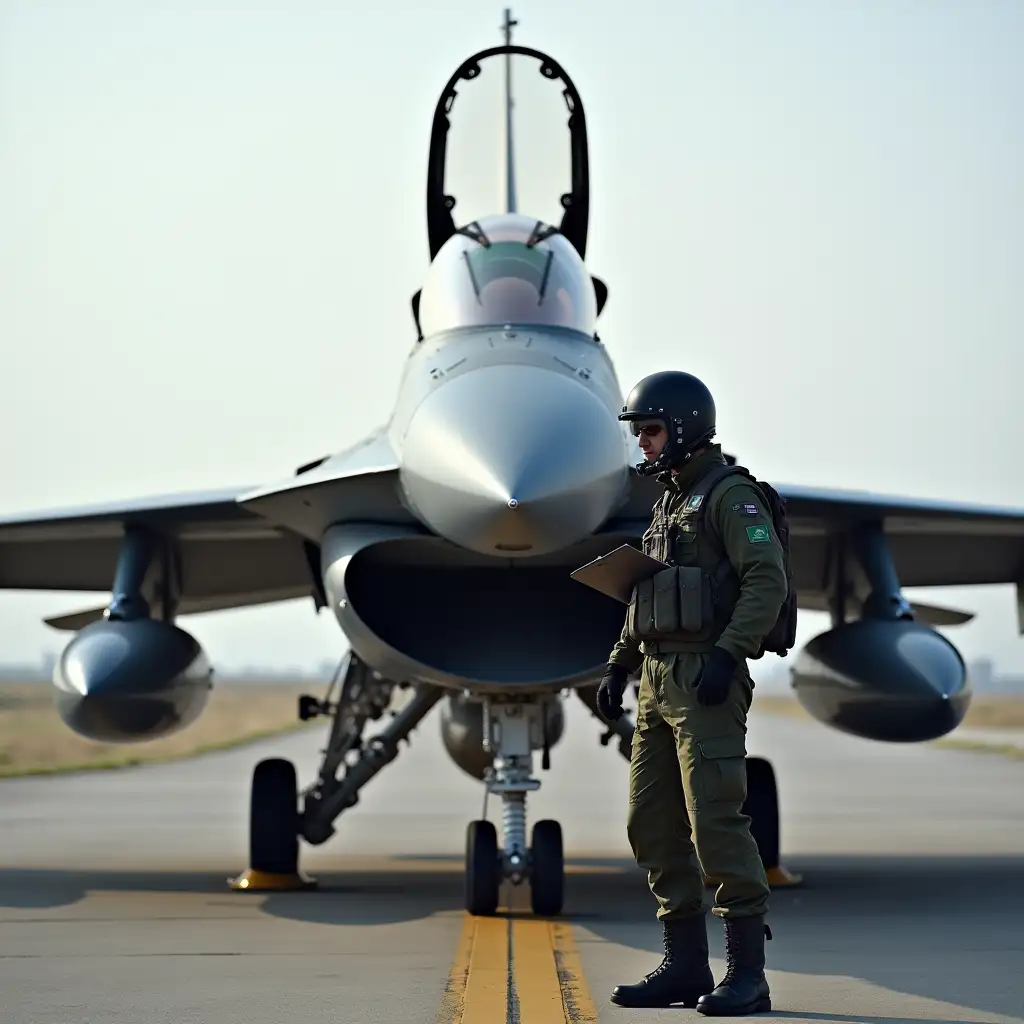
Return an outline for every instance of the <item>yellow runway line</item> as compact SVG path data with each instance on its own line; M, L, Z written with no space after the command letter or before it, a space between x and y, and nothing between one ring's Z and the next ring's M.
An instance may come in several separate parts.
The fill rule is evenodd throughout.
M556 963L550 923L542 919L523 918L512 921L513 976L515 1000L518 1005L518 1016L513 1012L513 1018L525 1024L565 1024L566 1019Z
M598 1024L597 1012L584 975L581 961L570 924L565 922L550 922L549 927L553 952L563 1000L565 1024ZM523 1017L523 1024L527 1024L528 1018Z
M472 949L476 928L476 918L466 914L463 920L462 928L445 989L436 1017L436 1024L460 1024L463 1018L463 1008L466 988L470 966Z
M504 1024L508 1015L510 921L500 917L482 917L476 919L464 999L462 1015L454 1017L457 1024Z
M444 993L436 1018L438 1024L597 1024L597 1013L587 985L570 923L554 922L512 912L502 916L476 918L466 915Z

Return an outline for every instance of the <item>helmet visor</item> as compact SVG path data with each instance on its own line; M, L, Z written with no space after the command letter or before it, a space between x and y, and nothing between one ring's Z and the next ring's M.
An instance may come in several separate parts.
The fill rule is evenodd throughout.
M666 429L665 421L659 419L645 418L637 418L629 421L630 430L634 437L638 437L643 435L653 439Z

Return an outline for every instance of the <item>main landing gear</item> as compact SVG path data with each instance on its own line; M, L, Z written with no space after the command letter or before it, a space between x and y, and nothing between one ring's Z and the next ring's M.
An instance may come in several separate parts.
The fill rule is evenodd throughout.
M536 821L532 829L528 848L526 830L526 794L539 788L541 782L531 777L533 750L544 749L546 765L545 701L556 698L542 698L483 702L483 739L485 752L494 754L493 767L487 771L483 817L468 824L466 837L465 904L469 914L481 916L493 915L497 911L501 883L506 880L516 887L529 879L532 911L539 916L556 916L561 912L564 900L564 864L562 830L559 822L548 819ZM485 818L487 798L491 794L500 795L503 807L502 820L503 846L499 849L497 828Z
M407 738L445 693L440 687L413 685L410 697L382 731L364 743L363 731L368 721L380 719L390 704L395 685L370 669L352 652L338 670L343 679L337 701L330 700L337 676L323 702L307 696L300 697L299 715L304 721L324 714L333 720L317 781L300 795L293 764L277 757L259 762L253 772L250 813L249 868L228 882L233 889L253 891L294 890L314 887L316 882L299 871L299 837L314 845L324 843L333 833L336 816L357 803L360 788L397 756L400 741ZM483 701L483 750L494 757L487 774L483 817L469 824L466 837L465 908L476 916L496 913L501 885L506 879L516 886L530 879L532 911L541 917L560 914L564 898L563 842L559 823L550 819L535 823L527 846L525 794L541 786L532 776L532 751L542 749L546 768L548 752L547 702L559 698L549 695L497 702ZM499 847L496 827L486 819L486 798L491 794L500 795L503 806L503 846Z
M748 796L741 810L750 818L750 831L757 845L769 884L773 888L793 887L802 883L802 876L791 872L780 863L780 828L778 795L775 774L770 762L760 757L746 757ZM618 750L627 761L631 755L634 724L629 714L625 714L608 727L601 717L596 704L597 687L576 689L578 697L607 729L600 741L604 746L616 735L619 739ZM708 877L706 881L707 887L717 887L717 881Z
M443 695L441 688L413 686L410 697L385 728L364 744L363 731L368 721L380 719L390 704L395 684L369 669L354 653L348 654L322 702L306 695L299 698L299 716L302 721L325 715L333 720L317 781L303 793L301 810L294 765L278 757L259 762L253 772L250 807L249 868L228 882L233 889L255 891L311 889L317 883L299 871L299 836L315 846L324 842L334 834L333 822L341 812L357 803L359 789L397 756L400 741L407 738ZM338 699L333 703L330 698L339 677L343 677Z

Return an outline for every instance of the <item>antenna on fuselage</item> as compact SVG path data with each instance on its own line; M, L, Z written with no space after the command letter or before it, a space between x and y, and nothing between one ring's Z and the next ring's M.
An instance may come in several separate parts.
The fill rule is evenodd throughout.
M511 87L511 53L505 53L505 204L507 213L516 213L516 197L512 116L513 103ZM511 45L513 27L518 25L518 21L512 19L510 8L505 8L502 29L506 47Z

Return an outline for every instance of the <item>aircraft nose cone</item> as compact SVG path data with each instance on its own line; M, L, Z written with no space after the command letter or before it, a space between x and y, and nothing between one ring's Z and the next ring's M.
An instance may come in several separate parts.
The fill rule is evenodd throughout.
M411 421L404 445L401 478L408 502L433 530L461 546L486 554L504 556L535 555L557 550L586 536L605 520L628 486L628 467L621 429L614 415L587 386L558 372L530 366L485 367L447 382L424 401Z

